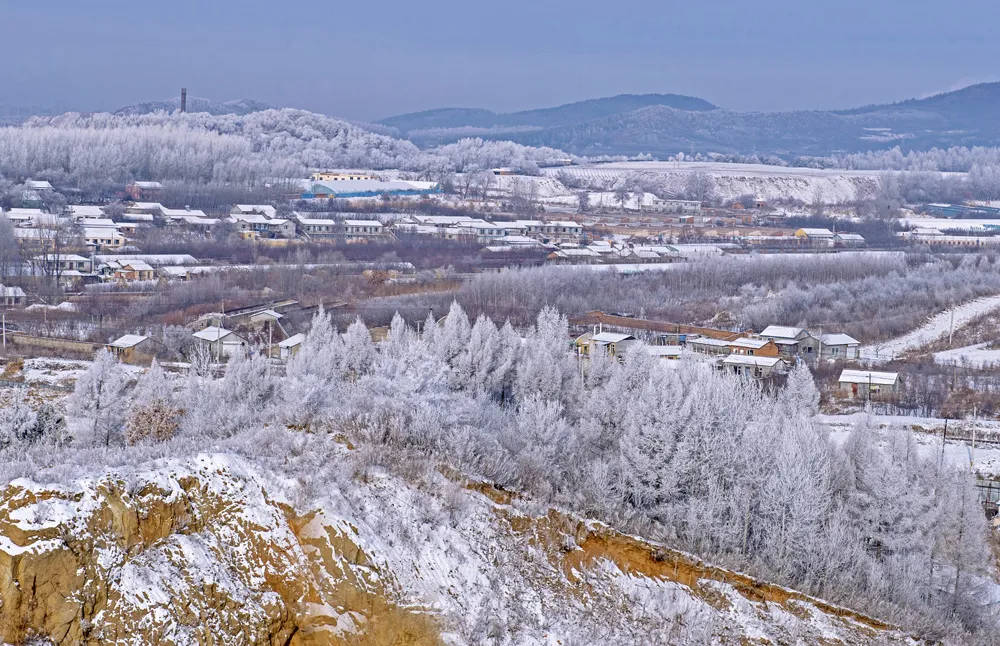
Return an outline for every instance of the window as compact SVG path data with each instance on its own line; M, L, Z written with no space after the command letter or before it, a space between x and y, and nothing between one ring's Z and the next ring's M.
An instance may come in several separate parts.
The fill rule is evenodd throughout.
M831 354L832 356L836 356L839 355L840 348L834 347L832 348L831 349Z

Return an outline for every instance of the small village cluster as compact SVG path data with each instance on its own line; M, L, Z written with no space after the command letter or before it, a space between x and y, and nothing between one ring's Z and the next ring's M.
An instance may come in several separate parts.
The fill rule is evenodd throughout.
M685 355L710 361L717 369L738 376L756 379L769 379L785 372L799 361L815 364L821 362L850 362L860 360L860 342L846 334L838 333L817 334L801 328L771 325L758 333L751 331L736 332L703 327L680 325L594 311L572 321L577 328L592 328L576 338L575 346L581 357L589 357L600 351L622 360L628 351L637 346L656 358L671 361L680 359ZM847 396L865 398L897 394L901 383L899 373L844 369L838 381L840 391Z

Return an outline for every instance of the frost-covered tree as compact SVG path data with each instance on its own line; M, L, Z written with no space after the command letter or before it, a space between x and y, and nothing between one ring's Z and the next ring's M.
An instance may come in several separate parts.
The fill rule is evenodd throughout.
M342 364L342 369L348 378L355 380L365 375L371 370L376 358L376 350L370 334L364 322L359 318L348 327L344 336L344 342Z
M284 402L283 408L286 421L296 425L309 425L322 419L337 403L342 379L345 350L344 341L331 322L330 316L321 307L313 318L310 330L306 335L300 350L289 359L282 391Z
M128 380L120 363L109 351L102 349L96 355L89 367L77 380L73 392L68 401L69 408L77 414L90 420L90 441L96 445L110 446L113 439L117 440L123 423L127 401L125 396Z
M24 393L20 388L13 392L12 400L0 408L0 450L13 446L31 443L36 439L36 415L25 400Z

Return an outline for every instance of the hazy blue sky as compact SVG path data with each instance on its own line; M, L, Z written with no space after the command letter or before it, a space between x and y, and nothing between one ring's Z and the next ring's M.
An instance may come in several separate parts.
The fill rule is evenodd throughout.
M169 0L155 3L120 0L0 0L4 63L0 67L0 104L60 104L76 110L110 110L138 101L168 98L186 86L192 95L222 100L245 97L357 119L374 119L402 112L445 106L483 107L507 111L620 93L669 92L696 95L728 108L751 110L845 107L924 95L999 77L1000 41L995 34L1000 4L986 0L839 0L703 0L699 2L561 0L304 2L297 0Z

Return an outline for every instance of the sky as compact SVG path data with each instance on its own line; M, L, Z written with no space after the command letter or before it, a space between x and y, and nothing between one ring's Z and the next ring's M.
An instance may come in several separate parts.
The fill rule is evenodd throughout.
M94 111L176 96L183 85L191 95L219 100L254 98L274 105L303 108L345 118L370 121L400 113L442 107L479 107L506 112L624 93L672 93L693 95L734 110L832 109L925 96L1000 77L1000 41L993 32L1000 16L1000 4L986 0L837 0L705 0L693 3L664 0L512 0L481 2L450 0L333 2L289 0L174 0L152 3L121 0L0 0L4 61L0 68L0 104Z

